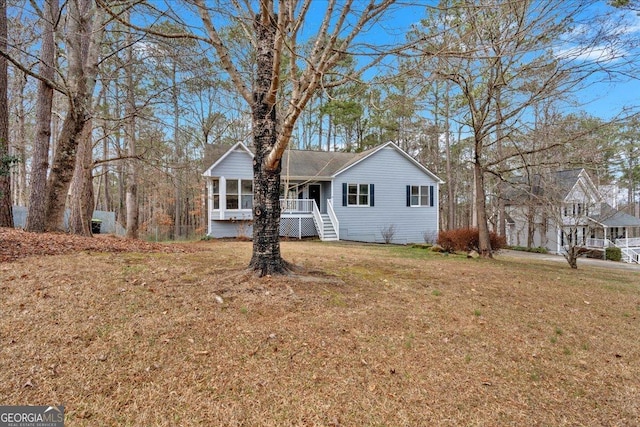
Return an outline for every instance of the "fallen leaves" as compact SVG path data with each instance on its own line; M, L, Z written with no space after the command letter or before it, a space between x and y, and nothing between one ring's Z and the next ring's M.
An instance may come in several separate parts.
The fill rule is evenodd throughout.
M59 255L85 251L94 252L157 252L174 253L195 251L196 247L185 245L176 245L152 243L136 240L121 238L111 235L97 235L93 237L86 237L62 233L33 233L11 228L0 228L0 262L10 262L30 256L39 255Z

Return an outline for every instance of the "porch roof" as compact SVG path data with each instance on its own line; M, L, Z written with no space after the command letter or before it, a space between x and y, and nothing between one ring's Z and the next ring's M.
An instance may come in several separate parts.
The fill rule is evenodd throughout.
M605 204L602 209L602 214L591 218L592 220L605 227L640 227L640 219L626 213L616 210L610 206Z

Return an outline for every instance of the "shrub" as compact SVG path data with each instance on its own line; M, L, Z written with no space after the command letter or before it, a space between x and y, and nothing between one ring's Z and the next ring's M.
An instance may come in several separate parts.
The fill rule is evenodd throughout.
M622 257L622 253L620 248L616 247L610 247L606 248L606 258L607 260L616 261L621 261Z
M384 243L388 244L392 242L396 231L396 228L394 224L392 224L380 230Z
M509 246L508 248L512 250L530 252L532 253L547 254L548 252L547 248L539 246L540 247L535 247L515 246Z
M424 231L423 234L423 239L425 243L430 244L434 244L437 240L437 236L435 232L433 231Z
M466 229L458 229L439 232L437 243L446 251L450 252L459 251L463 251L467 252L473 250L479 251L479 230L471 227ZM506 247L506 239L493 232L490 232L490 242L492 250L496 251Z

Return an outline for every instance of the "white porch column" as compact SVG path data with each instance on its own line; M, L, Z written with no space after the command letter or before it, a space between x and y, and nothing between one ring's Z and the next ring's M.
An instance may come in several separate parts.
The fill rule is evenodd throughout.
M219 201L220 215L220 219L225 219L226 201L226 180L224 176L219 177Z
M205 180L207 198L206 203L208 223L207 226L207 234L211 236L212 230L213 208L213 178L209 177Z

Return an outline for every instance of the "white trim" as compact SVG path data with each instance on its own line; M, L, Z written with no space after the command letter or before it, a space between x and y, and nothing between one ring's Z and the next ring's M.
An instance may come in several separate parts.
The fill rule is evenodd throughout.
M371 183L364 184L366 183L353 183L347 182L347 200L346 207L371 207ZM360 185L367 185L367 204L359 204L361 194L360 189ZM357 190L355 195L357 203L353 204L349 204L349 197L353 195L349 191L349 186L353 186L351 185L355 185Z

